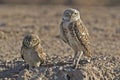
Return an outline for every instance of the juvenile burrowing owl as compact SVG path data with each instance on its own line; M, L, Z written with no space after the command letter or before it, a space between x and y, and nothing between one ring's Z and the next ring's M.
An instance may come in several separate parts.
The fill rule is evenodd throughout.
M60 33L62 40L66 43L71 46L75 53L74 56L73 65L74 63L74 68L77 68L79 63L79 61L83 53L85 53L83 54L89 57L91 57L90 43L89 40L89 34L87 29L83 24L80 18L80 14L78 10L70 8L69 8L65 10L63 14L62 21L60 25Z
M26 62L28 63L29 67L33 67L31 68L35 67L39 67L43 62L44 64L44 62L46 59L46 55L43 51L43 47L42 49L41 44L39 37L37 35L33 34L29 34L25 36L22 43L21 52L21 56L25 61Z

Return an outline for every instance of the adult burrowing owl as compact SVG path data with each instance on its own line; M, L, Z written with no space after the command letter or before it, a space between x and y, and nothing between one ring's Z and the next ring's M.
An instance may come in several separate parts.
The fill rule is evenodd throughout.
M29 65L29 67L39 67L43 62L44 64L44 62L46 59L46 55L43 51L43 47L42 49L41 44L39 37L37 35L33 34L29 34L24 37L21 49L21 56Z
M87 56L90 57L91 57L90 43L89 40L89 34L87 29L83 24L80 18L80 14L78 10L70 8L69 8L65 10L63 14L62 21L60 25L60 34L63 41L68 44L72 47L75 53L74 58L74 59L73 63L75 68L77 68L79 63L79 61L83 53Z

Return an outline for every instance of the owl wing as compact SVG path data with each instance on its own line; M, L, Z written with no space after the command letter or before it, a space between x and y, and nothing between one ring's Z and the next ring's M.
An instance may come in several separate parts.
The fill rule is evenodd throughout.
M36 51L35 49L35 54L37 54L42 64L43 62L44 64L44 60L45 61L47 56L45 52L44 54L42 47L39 47Z
M61 22L60 27L60 36L65 43L68 43L68 40L66 36L66 31L63 27L63 22Z
M87 29L83 24L82 22L78 20L79 21L73 22L71 24L73 28L73 31L71 32L75 32L72 34L75 34L76 38L81 44L83 46L83 50L87 56L91 57L91 51L90 47L89 34Z

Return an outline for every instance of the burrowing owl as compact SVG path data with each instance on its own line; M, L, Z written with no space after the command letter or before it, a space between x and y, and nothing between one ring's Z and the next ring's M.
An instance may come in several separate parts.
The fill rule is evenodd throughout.
M63 41L71 46L75 53L74 58L74 59L73 63L75 67L76 69L79 63L79 61L83 53L87 56L90 57L91 57L91 51L90 47L89 34L87 29L83 24L81 20L79 11L75 9L69 8L65 10L63 14L62 21L60 25L60 34Z
M29 67L39 67L43 62L44 64L44 62L46 59L46 53L43 52L43 48L41 46L41 42L39 38L36 34L29 34L25 36L22 43L21 52L21 56L25 61L26 62L28 63Z

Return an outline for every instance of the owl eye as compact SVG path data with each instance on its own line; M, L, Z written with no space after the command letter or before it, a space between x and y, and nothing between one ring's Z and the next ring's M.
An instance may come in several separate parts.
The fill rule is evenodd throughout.
M34 42L36 42L36 39L31 40Z
M77 13L73 13L76 15L77 15Z

